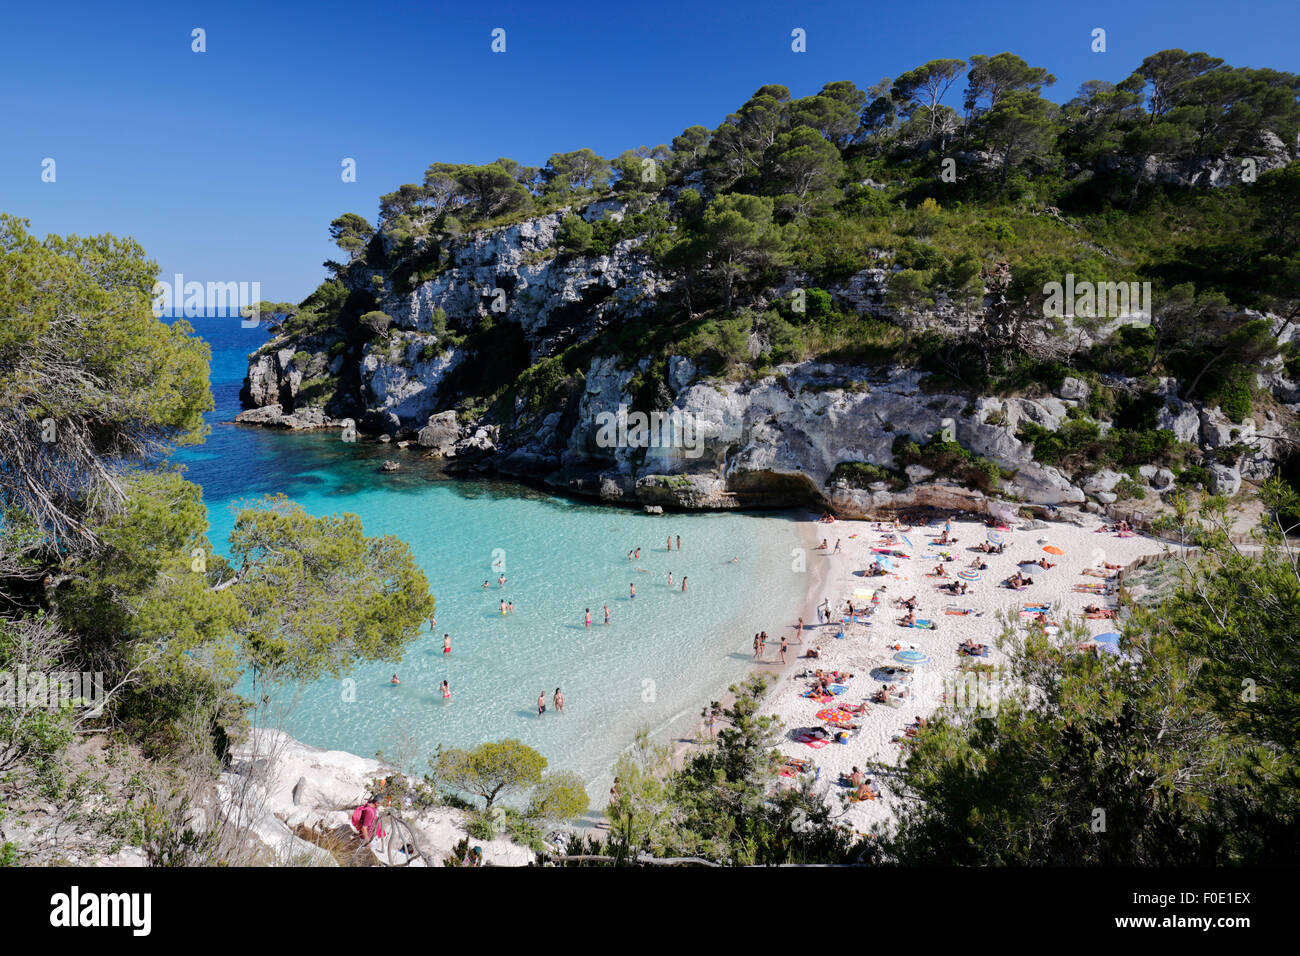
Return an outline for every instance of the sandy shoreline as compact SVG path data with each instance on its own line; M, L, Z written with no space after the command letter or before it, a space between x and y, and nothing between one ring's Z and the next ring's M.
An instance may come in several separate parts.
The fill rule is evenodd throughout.
M762 711L780 717L785 729L778 749L788 757L813 761L816 789L827 798L840 822L861 833L872 833L897 811L887 774L868 773L880 790L880 799L848 803L849 788L840 785L841 774L848 775L854 767L897 766L903 753L900 741L911 723L938 710L965 660L1000 665L1005 660L995 644L1001 629L997 612L1033 603L1053 604L1051 620L1082 619L1085 604L1114 609L1116 596L1089 592L1083 587L1114 584L1093 574L1103 563L1124 566L1145 555L1165 553L1167 544L1147 537L1097 533L1103 522L1090 515L1073 515L1084 527L1062 521L1027 529L1024 521L1013 522L1010 531L999 532L1006 546L1003 555L986 555L970 549L986 540L990 530L982 520L970 516L950 521L954 544L942 547L932 542L943 531L943 518L906 534L911 544L888 545L909 557L891 557L895 568L883 577L860 574L876 557L873 547L885 547L876 522L842 520L823 525L809 515L806 538L829 541L827 551L809 550L809 571L817 573L803 601L804 645L791 641L788 665L775 664L775 645L768 643L767 663L757 667L776 678ZM860 728L846 742L812 746L794 739L800 730L826 725L816 714L844 704L867 706L867 712L852 719ZM853 673L844 691L823 704L804 696L817 669ZM841 615L855 590L884 589L871 617L843 626ZM938 589L946 580L928 576L942 563L950 582L977 557L988 565L962 596ZM921 650L930 661L915 666L906 685L878 669L900 666L893 656L897 648ZM1042 558L1057 565L1050 569L1023 565L1034 584L1018 592L1000 584L1020 568L1019 561ZM891 602L916 594L916 619L936 622L935 630L901 627L897 622L906 612ZM870 700L887 679L909 694L897 708ZM1083 619L1093 636L1122 629L1116 620ZM967 640L988 646L987 656L972 658L959 654L957 645ZM815 607L827 596L833 612L830 622L818 625ZM775 642L794 633L794 620L780 633L768 632ZM967 615L947 614L945 607L970 609ZM821 656L813 661L802 656L812 646ZM1043 551L1044 545L1061 549L1061 557ZM954 559L946 562L938 555L945 550ZM833 553L838 538L842 551Z

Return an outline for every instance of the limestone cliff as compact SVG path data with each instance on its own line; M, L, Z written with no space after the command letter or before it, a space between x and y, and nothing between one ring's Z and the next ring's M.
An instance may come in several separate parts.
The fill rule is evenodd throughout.
M279 336L251 358L241 422L293 428L329 427L349 418L390 440L412 440L458 469L514 475L620 503L705 508L807 504L857 514L914 504L984 509L989 496L1036 504L1113 503L1123 475L1104 470L1076 480L1035 459L1033 445L1016 437L1025 422L1053 432L1086 407L1089 385L1070 377L1054 393L1004 399L927 391L923 375L914 369L811 362L776 366L768 376L739 381L705 377L689 358L670 355L666 379L646 402L647 359L595 349L578 373L540 397L516 392L506 407L465 402L486 374L516 375L578 343L593 341L613 323L644 316L672 286L631 238L618 242L606 256L568 255L558 244L563 211L463 236L441 254L433 275L401 291L382 278L378 299L393 326L354 353L344 350L339 335ZM1278 441L1289 415L1300 410L1300 386L1286 378L1280 356L1261 373L1258 384L1282 403L1267 421L1230 422L1219 410L1182 402L1171 379L1143 400L1158 403L1158 426L1203 449L1211 486L1229 493L1272 472L1286 451ZM883 253L880 263L828 288L839 306L921 328L958 328L970 318L941 297L925 312L897 317L886 303L890 261ZM924 466L898 461L894 449L901 435L921 444L940 432L998 468L1001 476L982 492L932 474ZM602 441L602 424L621 409L675 414L695 428L696 447L634 447L635 443ZM357 388L347 400L313 398L303 384L354 375ZM1169 492L1175 476L1167 469L1145 466L1137 480L1155 494ZM865 463L890 472L890 480L862 481L835 472L840 463ZM625 215L623 205L606 200L579 211L588 221ZM486 328L501 336L501 347L467 347L465 333ZM770 300L806 280L789 272L765 293ZM1106 385L1133 391L1134 383L1114 377Z

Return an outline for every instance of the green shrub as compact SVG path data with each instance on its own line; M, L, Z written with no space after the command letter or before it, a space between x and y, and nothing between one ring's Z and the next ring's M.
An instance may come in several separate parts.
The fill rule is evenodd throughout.
M909 484L904 472L866 462L839 462L827 480L828 485L843 479L851 488L866 489L874 482L885 482L890 486L890 490L900 490Z

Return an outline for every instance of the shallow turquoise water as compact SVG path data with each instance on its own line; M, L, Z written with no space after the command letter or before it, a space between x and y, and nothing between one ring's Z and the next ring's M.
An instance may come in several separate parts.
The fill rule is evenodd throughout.
M355 701L348 702L341 681L323 681L304 689L284 728L309 744L370 755L379 751L421 770L437 744L461 746L504 737L516 737L543 752L552 767L574 770L589 782L593 797L608 786L610 767L643 726L665 737L696 725L700 708L746 672L753 632L789 625L808 575L792 571L791 550L800 544L796 522L784 515L694 514L649 517L636 510L591 505L504 483L448 480L409 452L373 444L340 442L337 433L298 435L217 424L238 412L237 392L246 354L263 339L230 320L195 320L196 331L213 345L214 426L206 445L177 455L206 493L214 545L222 551L233 520L230 502L282 491L316 514L351 512L361 517L367 534L395 534L410 544L437 600L437 633L424 632L399 665L379 663L354 667ZM382 474L378 465L389 456L404 462L401 472ZM567 699L564 714L554 713L551 698L558 685ZM666 551L667 534L682 537L683 551ZM538 718L535 698L545 691L548 713ZM514 615L499 614L502 597L515 603ZM442 654L442 633L452 635L452 654ZM507 586L497 587L498 560L503 560ZM438 686L448 679L452 697L445 702ZM640 546L641 560L628 562L627 552ZM592 628L583 627L584 609L591 608ZM613 622L602 624L607 603ZM394 669L403 683L389 685Z

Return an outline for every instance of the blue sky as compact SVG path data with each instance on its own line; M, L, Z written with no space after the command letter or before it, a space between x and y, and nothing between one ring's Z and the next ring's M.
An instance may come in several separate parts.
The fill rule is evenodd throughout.
M337 254L326 233L329 220L348 210L375 220L378 195L419 180L430 161L486 162L503 155L540 166L551 153L588 146L609 157L634 146L667 142L689 124L715 126L763 83L781 83L798 96L814 93L827 81L849 79L864 87L933 58L1011 51L1059 76L1048 96L1067 100L1087 78L1121 80L1150 52L1172 47L1206 51L1236 65L1300 70L1300 3L1295 0L1143 0L878 3L554 3L227 2L8 4L0 18L0 56L8 80L0 88L0 210L30 219L36 234L112 232L136 237L164 271L200 281L259 281L265 299L299 300L324 277L320 262ZM345 156L357 160L358 182L342 183L339 164ZM807 32L807 53L792 53L790 33L797 26ZM191 53L191 29L206 29L207 53ZM1091 30L1107 30L1107 53L1091 53ZM491 53L491 30L506 29L507 53ZM40 181L44 158L56 160L56 182Z

